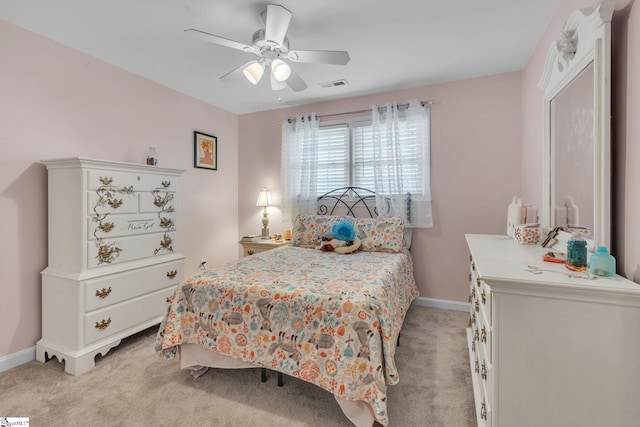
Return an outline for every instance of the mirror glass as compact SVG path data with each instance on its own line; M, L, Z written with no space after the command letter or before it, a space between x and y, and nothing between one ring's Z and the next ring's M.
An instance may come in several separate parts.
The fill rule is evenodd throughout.
M594 222L594 95L593 87L594 75L592 62L583 71L564 88L560 92L551 102L551 116L554 122L552 128L554 133L551 140L552 144L551 150L553 161L551 184L552 218L553 226L563 226L567 228L581 227L586 238L593 238Z
M611 50L610 45L610 25L616 1L606 1L596 7L580 9L572 13L560 33L560 38L550 45L540 86L544 91L544 124L543 192L541 224L545 232L556 226L564 226L566 231L580 230L591 241L589 247L604 246L610 249L611 224L610 179L610 75Z

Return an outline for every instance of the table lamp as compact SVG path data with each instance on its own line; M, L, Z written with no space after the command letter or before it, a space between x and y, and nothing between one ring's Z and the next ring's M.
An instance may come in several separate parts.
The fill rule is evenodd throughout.
M268 239L270 238L269 234L268 223L269 222L267 214L267 207L271 205L270 193L264 187L259 193L257 201L255 206L264 207L262 223L263 224L262 233L262 239Z

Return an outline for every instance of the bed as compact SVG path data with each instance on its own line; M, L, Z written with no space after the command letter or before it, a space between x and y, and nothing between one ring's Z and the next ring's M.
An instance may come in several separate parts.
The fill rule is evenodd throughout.
M354 218L354 189L349 189L344 196L336 199L338 205L349 199L348 215L299 215L294 222L291 245L260 253L187 277L176 289L157 336L156 353L168 359L180 356L180 366L197 377L210 368L266 368L310 382L332 393L348 419L357 426L371 426L375 420L385 426L389 423L386 403L387 387L400 381L394 357L400 331L406 312L418 293L413 276L413 265L405 243L402 222L397 218ZM360 251L345 255L316 249L319 240L337 221L351 221L361 241ZM336 213L325 208L320 213Z

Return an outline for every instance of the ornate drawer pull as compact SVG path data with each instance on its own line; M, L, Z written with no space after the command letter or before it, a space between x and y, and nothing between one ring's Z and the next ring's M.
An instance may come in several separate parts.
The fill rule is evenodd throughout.
M178 272L176 271L178 270L175 270L167 272L166 276L171 279L175 278Z
M477 329L476 328L474 335L474 341L479 341L479 333Z
M486 327L482 327L481 332L481 338L482 342L486 343L487 341L487 332L485 328Z
M475 354L476 348L476 343L474 340L472 343L472 350Z
M472 275L470 272L468 278L469 282L473 281L472 280Z
M478 312L479 312L479 302L477 301L475 301L475 311Z
M247 251L248 255L253 255L254 253L254 251L253 250L249 250Z
M482 303L485 304L486 304L486 294L484 290L483 290L481 294Z
M487 378L487 373L486 364L483 362L481 366L481 376L483 380L486 380Z
M471 267L474 272L476 270L475 263L472 262Z
M472 255L470 255L469 258L470 262L474 261L473 260Z
M475 373L479 373L479 363L477 359L475 362Z
M104 330L105 329L109 326L111 322L111 318L110 317L106 320L103 319L100 323L96 322L95 324L95 328L100 330Z
M97 226L97 230L98 229L105 233L108 233L114 229L114 223L112 222L102 222Z
M477 279L476 282L477 287L480 287L481 286L481 282L480 279Z
M166 300L167 303L171 303L171 298L167 297Z
M481 419L486 420L487 420L487 413L486 406L485 402L482 402L481 405L481 409L480 413L481 415Z
M167 188L171 185L171 181L163 181L165 180L161 181L161 185L165 188Z
M123 200L121 199L110 199L106 201L108 202L107 203L111 208L116 209L122 206L123 202Z
M468 301L470 304L473 300L473 294L472 292L469 296Z
M112 287L108 287L108 289L102 288L100 291L96 290L95 295L101 299L103 299L107 297L112 291Z

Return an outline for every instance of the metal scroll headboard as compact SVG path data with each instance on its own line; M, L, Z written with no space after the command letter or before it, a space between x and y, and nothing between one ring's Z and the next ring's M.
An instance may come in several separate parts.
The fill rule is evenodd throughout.
M376 195L374 191L359 187L350 186L335 189L318 197L316 203L316 213L319 215L349 215L355 217L362 217L367 214L370 218L377 217L379 213L376 207ZM405 202L407 206L407 219L410 220L411 193L407 193L405 197ZM385 197L386 206L387 213L391 207L391 203L389 199Z

